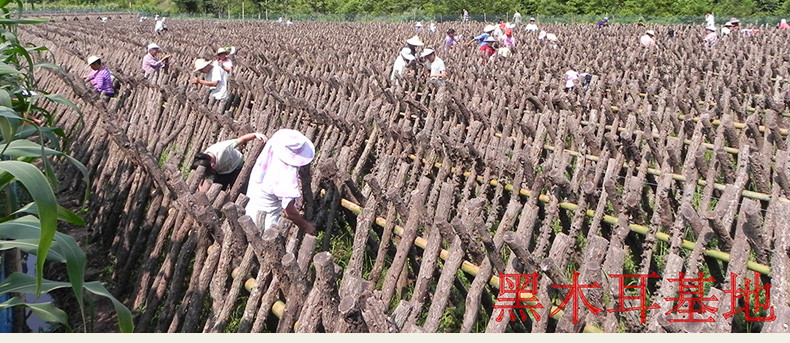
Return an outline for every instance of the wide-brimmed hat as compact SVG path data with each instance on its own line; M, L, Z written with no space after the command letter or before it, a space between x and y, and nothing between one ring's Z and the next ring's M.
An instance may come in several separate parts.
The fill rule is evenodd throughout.
M199 71L211 64L211 61L208 61L201 58L198 59L194 61L194 71Z
M716 28L714 27L707 27L705 28L708 32L709 31L715 32L716 30Z
M87 64L90 65L91 65L96 62L100 60L100 57L93 55L87 58Z
M529 21L535 21L535 18L530 18Z
M429 48L426 49L421 52L420 57L426 57L434 53L435 51L433 49Z
M150 43L149 45L148 43L147 50L157 49L160 49L160 47L155 43Z
M727 22L723 25L726 27L731 27L732 25L732 23L728 22Z
M221 47L217 50L216 55L219 55L225 53L229 53L229 52L225 47Z
M739 20L737 18L733 17L731 17L729 22L733 24L738 23L739 23Z
M267 143L272 145L272 153L283 162L294 167L300 167L308 164L313 160L315 152L314 144L305 136L301 132L290 129L281 129L274 133Z
M487 43L492 42L496 42L496 39L494 37L490 36L488 37L483 41Z
M406 40L407 44L414 46L423 46L424 44L417 35L416 35Z
M492 25L488 25L484 27L483 32L490 32L495 30L496 28L496 26Z
M655 31L653 30L648 30L647 29L646 34L651 36L655 36Z

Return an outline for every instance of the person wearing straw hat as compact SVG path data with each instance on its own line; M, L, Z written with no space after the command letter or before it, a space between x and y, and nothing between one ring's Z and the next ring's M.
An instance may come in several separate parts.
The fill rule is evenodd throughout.
M478 45L478 48L482 48L486 43L485 40L489 37L491 37L491 33L496 29L496 26L492 25L486 25L483 30L483 34L479 35L480 36L475 37L467 43L467 47L475 43L479 44Z
M87 58L87 63L93 71L83 78L84 80L92 83L94 90L107 97L111 97L115 94L112 83L113 81L110 71L105 67L103 65L100 57L94 55Z
M205 74L205 79L201 79L197 77L190 78L190 83L210 87L210 97L218 101L226 100L228 97L227 81L228 75L224 69L217 67L213 67L212 62L202 59L197 59L194 63L194 71Z
M421 53L420 58L426 60L425 65L429 70L429 78L431 82L436 82L444 85L444 79L446 76L446 70L444 61L441 58L437 57L434 49L428 48Z
M231 71L233 66L233 62L229 57L231 51L224 47L220 47L216 53L216 59L213 63L215 67L220 67L228 73L232 72Z
M315 227L301 216L295 205L295 200L301 197L298 172L299 168L308 165L314 158L315 148L312 142L299 131L290 129L280 129L270 137L256 161L252 169L246 195L250 199L244 211L257 224L263 224L263 230L267 230L275 225L283 214L307 234L316 235ZM259 214L264 214L265 218L263 223L258 222Z
M166 67L170 56L165 54L161 59L157 56L161 48L155 43L150 43L147 47L148 52L143 58L141 67L145 78L153 74Z
M221 185L223 190L233 185L241 171L243 164L243 154L235 148L255 139L267 142L267 137L260 133L250 133L241 136L235 139L225 140L214 144L210 146L203 152L196 154L192 164L191 169L197 169L198 165L206 167L206 176L212 178L213 183L217 183ZM209 184L203 180L199 186L199 190L204 192L209 189ZM245 193L245 189L242 189L242 193Z
M489 59L495 54L496 54L496 50L493 44L497 41L496 40L493 36L489 36L485 41L485 45L483 45L480 49L480 55L482 59L483 57L483 63L484 63Z
M724 38L724 36L729 36L731 33L731 29L732 25L730 22L726 22L721 29L721 34Z
M731 17L729 22L731 25L731 30L735 31L739 31L740 29L740 22L737 18L733 17Z
M397 83L397 77L402 75L406 67L410 65L414 65L413 63L416 59L415 55L416 53L416 47L425 45L424 44L417 35L415 35L406 41L406 46L402 48L393 65L393 70L391 74L391 79Z
M525 31L534 32L538 32L539 30L539 29L535 22L535 18L531 18L530 17L529 22L525 27L524 29Z
M640 36L640 42L642 46L647 47L651 47L656 45L654 38L655 36L655 31L651 30L647 30L645 36L644 34L641 38Z

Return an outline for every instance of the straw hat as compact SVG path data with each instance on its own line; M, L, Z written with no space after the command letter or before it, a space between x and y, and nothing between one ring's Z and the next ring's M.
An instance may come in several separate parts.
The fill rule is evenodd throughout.
M496 28L496 26L492 25L488 25L484 27L483 32L490 32L495 30Z
M414 46L423 46L424 44L417 35L415 35L406 41L407 43L408 44Z
M281 129L274 133L266 144L271 144L273 154L286 164L296 167L300 167L308 164L313 160L315 152L314 144L305 136L301 132L290 129Z
M648 30L647 29L646 34L651 36L655 36L655 31L653 30Z
M229 52L225 47L221 47L217 50L216 55L218 55L224 53L229 53Z
M199 71L211 64L211 61L209 61L202 59L196 59L194 63L194 71Z
M100 60L100 57L93 55L89 57L88 57L87 61L88 65L91 65L96 62Z
M433 49L429 48L426 49L421 52L420 57L426 57L434 53L435 51Z

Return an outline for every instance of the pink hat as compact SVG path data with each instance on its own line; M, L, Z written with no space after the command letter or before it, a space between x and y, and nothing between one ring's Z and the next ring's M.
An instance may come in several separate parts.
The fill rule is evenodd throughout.
M298 131L290 129L281 129L273 134L268 143L272 145L272 150L275 156L285 163L295 167L300 167L308 164L313 160L315 151L314 144L308 138Z

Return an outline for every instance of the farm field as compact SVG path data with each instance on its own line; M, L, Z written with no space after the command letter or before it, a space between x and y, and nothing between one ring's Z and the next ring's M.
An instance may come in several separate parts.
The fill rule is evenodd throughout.
M40 87L77 100L83 115L61 108L58 124L73 135L71 154L89 168L93 177L86 221L89 230L83 242L96 273L134 313L137 332L790 332L790 157L788 153L790 117L790 33L765 27L756 37L727 36L712 47L702 42L704 27L675 26L676 38L665 38L670 27L617 25L599 31L594 25L547 25L541 28L560 37L556 49L523 31L515 32L519 45L513 56L482 64L475 46L440 49L445 30L453 28L467 41L480 33L483 23L439 23L437 32L419 33L426 47L434 47L447 66L446 85L429 83L423 69L394 83L389 78L394 58L415 30L411 23L298 23L292 27L252 21L168 20L165 34L153 34L153 23L122 16L103 24L92 18L64 16L51 23L20 28L21 39L51 48L51 57L67 74L41 71ZM288 219L262 235L245 212L240 182L226 192L214 187L205 193L196 191L201 175L189 169L193 156L213 143L255 131L270 135L282 127L300 130L316 144L315 160L300 172L303 214L318 227L318 236L304 235ZM204 88L189 84L194 58L211 58L218 47L237 46L230 82L231 101L213 104ZM106 102L95 98L79 78L89 71L85 59L98 54L117 79L117 96ZM754 302L748 296L731 302L732 289L754 287L770 286L770 308L750 312L769 321L749 321L744 314L726 315ZM172 57L169 71L144 79L139 63L153 41ZM690 301L678 301L681 275L709 279L699 288L710 311ZM571 67L594 75L588 88L564 92L564 73ZM583 291L589 305L604 311L596 314L576 302L562 303L574 290L551 286L573 284L600 285ZM79 194L84 190L75 170L66 170L60 194ZM500 307L513 306L515 294L543 305L511 316ZM642 285L650 308L642 314L632 293L620 294L623 285ZM247 177L263 144L255 141L242 150L247 160L241 179ZM538 279L517 288L501 273L535 275ZM648 29L656 30L658 47L642 48L638 39ZM711 322L683 322L691 318L710 318Z

